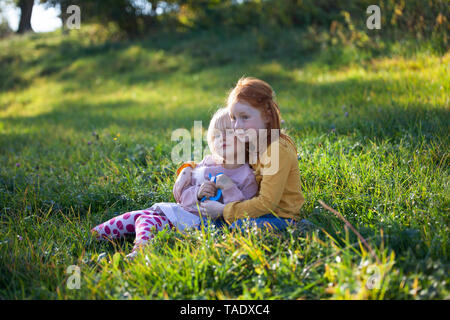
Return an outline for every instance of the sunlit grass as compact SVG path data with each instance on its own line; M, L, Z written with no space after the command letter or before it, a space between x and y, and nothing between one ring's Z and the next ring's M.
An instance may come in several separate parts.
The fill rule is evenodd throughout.
M0 298L59 298L178 299L185 298L294 299L313 298L402 299L448 298L449 196L449 54L437 55L424 43L416 45L415 51L393 44L375 54L370 49L346 47L311 50L298 29L278 34L279 46L259 46L262 40L250 32L232 38L209 34L154 38L119 43L91 41L88 37L74 33L65 38L58 33L18 37L0 41L0 62L4 71L0 78L0 284ZM124 255L132 249L132 242L96 243L89 238L89 229L117 214L151 206L154 202L173 201L172 188L177 164L170 162L171 132L177 128L192 129L194 120L202 120L204 130L214 109L224 104L227 92L242 75L258 77L270 83L275 90L287 131L297 142L303 191L307 200L301 213L316 225L317 229L308 231L292 228L280 234L260 232L250 228L248 232L191 232L186 235L165 231L133 262L124 261ZM343 214L373 246L379 261L375 260L353 234L334 216L319 205L318 200L322 200ZM81 270L80 290L68 290L66 268L76 264ZM375 288L367 285L375 274L378 280ZM105 251L108 257L97 263L98 256Z

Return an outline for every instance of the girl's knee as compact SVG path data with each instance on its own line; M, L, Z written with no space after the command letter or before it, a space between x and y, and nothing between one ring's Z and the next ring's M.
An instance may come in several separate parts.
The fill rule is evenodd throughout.
M145 217L145 215L142 215L138 216L135 220L135 225L138 225L136 224L142 223L142 222Z
M137 227L142 225L144 224L148 224L148 220L149 216L144 214L139 216L138 216L135 221L135 225L136 229Z

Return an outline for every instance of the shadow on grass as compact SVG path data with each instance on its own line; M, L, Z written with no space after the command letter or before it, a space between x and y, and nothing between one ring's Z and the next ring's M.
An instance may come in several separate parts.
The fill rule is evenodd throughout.
M182 33L163 31L151 36L137 40L96 43L85 40L92 35L81 32L78 37L66 37L59 35L44 35L40 38L33 37L25 41L35 41L33 49L40 50L38 55L19 55L11 51L0 57L0 63L5 71L0 78L0 90L23 89L32 84L31 79L26 79L22 76L29 68L35 68L34 78L47 77L60 81L69 82L68 87L75 90L89 89L96 79L101 78L116 81L123 85L138 85L165 79L168 74L179 71L189 74L193 74L230 65L247 65L251 63L261 63L275 60L281 64L285 70L299 68L312 61L317 61L331 68L343 67L353 61L359 61L373 57L388 56L393 50L390 41L381 46L372 46L363 50L359 49L358 55L344 54L342 46L326 46L317 39L317 35L311 33L304 28L279 29L264 27L255 27L232 30L219 27L209 30L194 30ZM228 80L228 86L232 86L237 79ZM61 37L60 41L54 41L53 37Z
M450 124L450 111L443 106L439 107L428 104L420 104L412 102L402 102L403 98L411 93L401 91L394 98L383 91L387 88L401 86L397 81L370 80L364 81L351 79L332 83L314 83L300 82L287 75L270 73L256 69L253 75L269 82L276 91L278 96L289 95L295 105L281 105L283 117L289 119L287 126L290 133L303 135L313 133L322 134L334 130L337 134L347 135L352 133L372 139L387 140L397 140L405 138L417 139L422 137L429 142L439 142L448 139L448 128ZM201 120L207 124L212 111L206 104L203 108L181 107L167 109L153 110L151 100L148 104L129 99L121 101L94 103L82 100L65 100L55 106L50 112L28 117L4 117L0 119L9 126L27 128L35 128L38 133L42 127L47 129L53 126L62 126L68 129L88 134L93 131L113 127L157 134L162 131L168 132L180 128L192 129L194 120ZM35 139L22 139L18 133L11 136L3 134L0 138L2 147L12 143L16 146L40 143ZM221 79L232 79L235 72L229 70L219 71L217 77ZM15 143L21 139L23 143ZM372 100L366 101L369 96Z
M162 80L170 73L178 71L191 74L221 67L231 64L246 64L250 62L276 60L281 62L285 68L299 67L317 57L320 46L304 35L305 29L294 29L279 31L268 29L248 29L240 32L219 29L204 31L193 31L186 33L163 33L139 40L116 42L107 42L99 44L83 44L84 39L64 38L54 44L39 42L34 46L41 51L38 55L29 57L10 52L0 57L0 61L5 71L0 79L0 91L24 89L33 83L22 76L30 69L34 69L34 78L50 78L60 81L70 82L71 88L80 90L87 89L99 78L114 80L121 84L136 85ZM339 63L340 59L332 59L334 64ZM237 80L233 79L228 85L232 85Z

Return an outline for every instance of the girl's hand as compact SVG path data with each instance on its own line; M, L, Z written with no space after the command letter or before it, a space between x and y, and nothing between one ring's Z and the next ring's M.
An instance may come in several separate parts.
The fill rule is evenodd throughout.
M215 184L213 183L215 182L208 181L204 181L206 182L202 183L198 191L197 197L199 200L201 199L205 196L209 198L210 197L214 197L216 193L217 189Z
M224 174L220 174L216 179L216 184L217 188L219 188L223 190L226 190L234 186L235 184L229 177Z
M223 212L225 205L219 202L210 200L207 200L201 203L200 202L200 206L201 214L204 216L211 217L209 218L216 219L223 215Z
M177 178L173 187L173 192L176 202L180 202L182 192L185 187L190 184L191 180L192 167L185 167L180 173Z

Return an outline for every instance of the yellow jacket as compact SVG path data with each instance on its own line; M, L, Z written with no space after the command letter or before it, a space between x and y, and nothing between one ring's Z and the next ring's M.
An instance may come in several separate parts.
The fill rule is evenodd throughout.
M253 198L248 200L237 202L233 202L226 204L223 213L224 219L229 223L245 217L255 218L269 213L273 213L279 217L296 219L300 219L300 210L305 201L301 188L300 174L298 164L297 152L293 141L287 136L282 136L277 141L273 142L261 156L260 161L252 166L259 188L259 193ZM274 163L267 163L268 157L277 146L279 149L278 166ZM275 165L276 171L274 174L263 174L271 165ZM276 155L272 159L276 160Z

